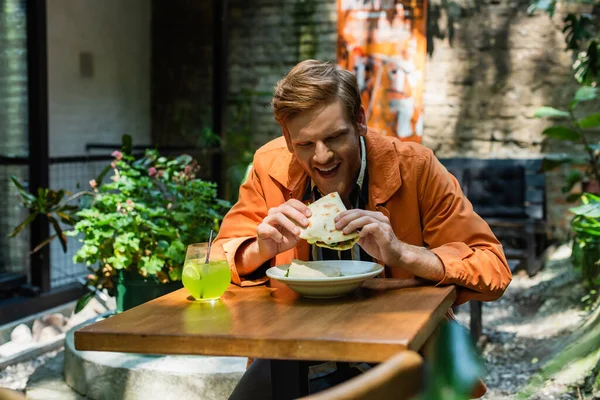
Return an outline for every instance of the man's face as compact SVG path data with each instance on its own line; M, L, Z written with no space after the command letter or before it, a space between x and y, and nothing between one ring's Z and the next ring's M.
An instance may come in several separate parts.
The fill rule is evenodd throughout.
M289 151L294 153L302 166L322 193L327 194L337 191L345 202L347 200L360 171L360 145L359 136L364 136L367 130L365 122L365 116L362 107L357 121L351 121L347 115L341 101L337 99L331 102L326 103L312 110L303 113L287 121L283 130Z

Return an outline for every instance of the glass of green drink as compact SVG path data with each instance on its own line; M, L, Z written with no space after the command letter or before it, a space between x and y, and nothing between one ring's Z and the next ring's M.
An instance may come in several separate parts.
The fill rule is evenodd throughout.
M213 243L211 246L209 262L205 262L208 249L208 243L197 243L188 246L182 276L182 281L184 286L194 299L198 301L212 301L218 299L226 290L230 283L231 277L230 269L224 253L222 247Z

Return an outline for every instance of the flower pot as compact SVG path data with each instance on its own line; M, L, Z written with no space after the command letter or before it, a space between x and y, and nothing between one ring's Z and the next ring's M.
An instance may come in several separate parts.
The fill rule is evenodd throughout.
M119 270L117 277L117 287L116 292L117 312L121 312L134 307L183 287L181 281L167 283L165 284L160 283L155 276L145 278L135 271L127 271Z

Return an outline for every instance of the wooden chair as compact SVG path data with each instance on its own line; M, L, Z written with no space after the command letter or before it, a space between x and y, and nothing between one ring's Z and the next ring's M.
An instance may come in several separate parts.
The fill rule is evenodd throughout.
M418 394L421 388L423 358L419 354L413 351L408 350L397 354L388 360L350 380L318 393L304 397L299 400L369 400L373 399L382 400L396 400L409 399Z
M484 218L503 245L508 264L512 271L522 265L530 276L535 275L543 266L543 253L547 245L545 229L546 222L545 193L545 176L541 169L541 161L536 159L485 159L453 158L455 159L439 159L459 182L465 195L469 199L477 213ZM470 323L471 333L474 339L478 340L482 332L482 303L478 301L470 301Z
M6 388L0 388L0 400L25 400L26 396L22 393L18 391L13 390Z

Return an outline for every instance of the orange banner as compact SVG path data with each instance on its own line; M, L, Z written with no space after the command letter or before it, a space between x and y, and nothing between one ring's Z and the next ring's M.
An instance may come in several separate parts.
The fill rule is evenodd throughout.
M424 72L426 53L426 20L427 0L338 0L338 28L337 61L340 66L355 73L361 93L362 103L367 115L368 127L384 135L396 136L402 139L420 142L423 130L423 98Z

